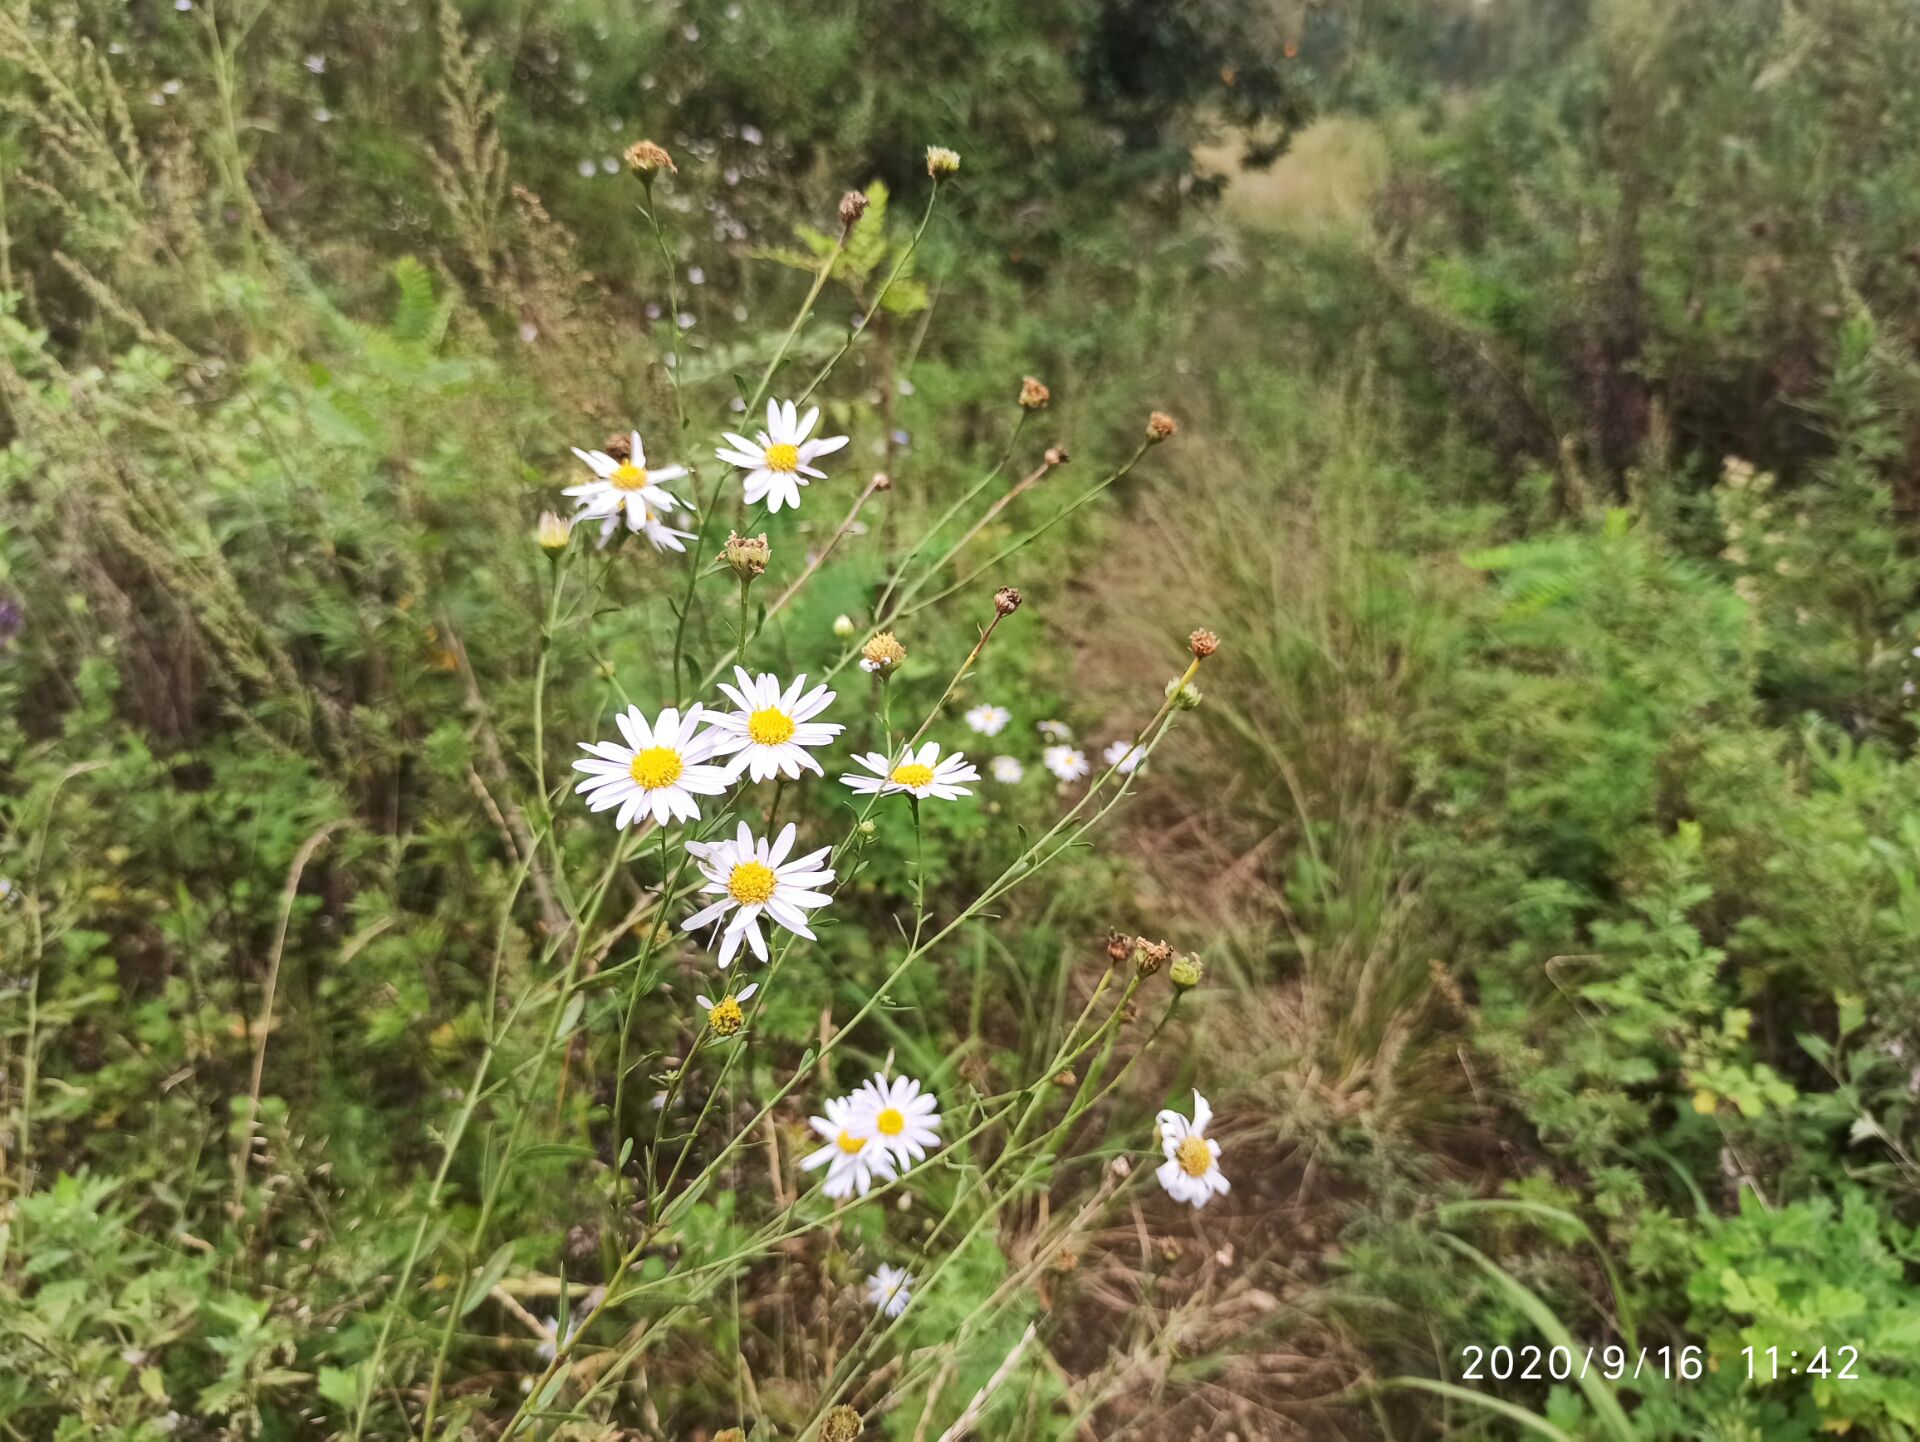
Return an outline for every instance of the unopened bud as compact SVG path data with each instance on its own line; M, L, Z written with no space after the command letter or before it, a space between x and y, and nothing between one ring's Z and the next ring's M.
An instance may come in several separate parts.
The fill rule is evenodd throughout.
M1157 444L1177 434L1178 425L1174 418L1163 412L1155 411L1150 416L1146 432L1149 443Z
M849 228L856 224L867 210L869 203L868 197L863 192L850 190L844 194L839 203L838 212L839 218L843 226Z
M770 560L770 547L765 532L756 537L745 537L731 532L720 556L742 581L748 581L764 573Z
M1173 962L1169 970L1169 980L1178 991L1187 991L1198 985L1203 978L1204 972L1201 963L1197 957L1190 955L1180 957Z
M677 174L677 169L669 152L655 142L642 140L629 147L625 154L626 167L646 184L651 185L653 178L662 170Z
M871 478L871 484L873 489L878 492L886 492L891 490L894 484L893 480L888 472L876 471Z
M1202 627L1192 632L1189 638L1189 648L1194 657L1203 659L1212 655L1218 650L1219 640L1216 634Z
M1070 459L1070 454L1064 447L1056 445L1047 449L1043 456L1049 467L1058 467L1067 464Z
M832 628L834 636L845 639L855 633L856 624L849 615L841 614L834 621Z
M863 837L871 837L877 833L877 824L869 819L859 823L858 830Z
M1181 679L1176 677L1169 680L1165 688L1165 694L1175 707L1182 710L1191 710L1197 708L1202 702L1202 692L1190 682L1183 683Z
M861 668L885 679L905 661L907 652L891 631L877 633L866 643L862 653Z
M1046 409L1050 403L1050 389L1035 377L1028 376L1023 378L1019 398L1020 407L1031 411Z
M927 168L930 176L937 178L952 175L960 169L961 159L957 152L947 147L929 146L926 153Z
M1022 593L1015 587L1005 587L996 591L994 598L994 605L997 613L1002 616L1010 615L1019 608L1023 601Z
M556 556L568 547L572 530L572 521L551 511L544 511L539 518L536 530L536 538L542 550Z

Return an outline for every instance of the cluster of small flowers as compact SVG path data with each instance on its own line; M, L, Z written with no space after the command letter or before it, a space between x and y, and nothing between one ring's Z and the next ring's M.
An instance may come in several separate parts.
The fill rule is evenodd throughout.
M1085 751L1072 744L1072 731L1062 722L1049 719L1038 722L1036 728L1041 736L1054 742L1042 749L1041 764L1063 785L1088 776L1092 768ZM1004 705L980 704L963 713L967 726L979 735L995 737L1011 722L1011 713ZM1130 777L1146 759L1145 748L1126 738L1111 742L1101 753L1104 762ZM1004 784L1017 784L1025 778L1026 766L1016 757L1004 753L991 758L988 769L995 780Z
M810 1118L811 1127L826 1143L801 1161L803 1170L827 1170L822 1193L832 1199L867 1195L877 1178L892 1182L939 1144L940 1115L935 1097L911 1077L889 1079L879 1072L851 1093L826 1102L823 1115Z

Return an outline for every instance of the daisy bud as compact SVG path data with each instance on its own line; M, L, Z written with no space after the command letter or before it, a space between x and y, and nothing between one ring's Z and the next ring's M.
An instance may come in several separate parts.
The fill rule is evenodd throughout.
M1173 957L1173 948L1164 941L1150 941L1145 938L1137 938L1132 953L1132 959L1137 972L1143 978L1153 976Z
M961 166L961 159L957 152L947 147L929 146L926 153L927 168L930 176L936 179L956 173Z
M614 664L610 661L601 661L596 668L596 674L599 680L608 681L613 679L616 673Z
M1189 648L1194 657L1203 659L1211 656L1218 650L1219 640L1216 634L1202 627L1192 632L1189 638Z
M1131 956L1134 945L1134 938L1118 932L1110 932L1107 941L1107 953L1111 961L1116 964L1124 962Z
M1165 693L1177 709L1190 710L1197 708L1201 704L1202 692L1190 682L1183 684L1180 678L1171 678L1165 688Z
M1111 1171L1116 1178L1124 1179L1130 1175L1131 1169L1131 1164L1128 1158L1124 1156L1116 1156L1111 1164Z
M1015 587L1005 587L996 591L994 598L994 605L997 613L1002 616L1010 615L1019 608L1023 601L1022 593Z
M832 627L833 633L836 637L843 638L850 637L856 631L856 624L849 615L841 614L835 620Z
M1157 444L1177 434L1178 426L1174 418L1163 412L1155 412L1151 413L1147 427L1147 437L1150 444Z
M1044 459L1049 467L1058 467L1067 464L1070 459L1069 452L1063 447L1057 445L1049 448L1044 455Z
M862 668L883 678L890 676L906 658L907 652L891 631L878 633L867 642L862 653Z
M749 581L765 572L770 558L770 547L765 532L756 537L745 537L731 532L720 556L742 581Z
M880 492L886 492L891 490L894 484L890 475L883 471L876 471L871 478L871 483L874 490Z
M843 195L838 208L838 214L843 227L850 228L856 224L867 210L869 203L868 197L863 192L850 190Z
M662 170L677 174L677 169L668 151L653 141L644 140L635 143L624 153L627 168L649 187L657 174Z
M1175 959L1169 971L1169 979L1176 990L1184 992L1200 984L1204 974L1202 964L1196 956L1188 955Z
M877 825L871 819L860 822L858 830L863 837L871 837L877 833Z
M1027 376L1023 379L1018 401L1022 408L1031 411L1046 409L1050 403L1050 389L1035 377Z
M857 1442L862 1430L862 1421L857 1411L850 1406L838 1406L828 1412L822 1422L818 1435L821 1442Z
M550 555L557 555L565 550L569 543L572 530L571 519L562 517L551 511L544 511L539 518L536 531L536 538L540 547Z

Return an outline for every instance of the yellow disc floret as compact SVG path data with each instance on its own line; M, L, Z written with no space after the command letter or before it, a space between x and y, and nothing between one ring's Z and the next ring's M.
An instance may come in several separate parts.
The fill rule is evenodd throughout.
M897 785L910 788L926 786L933 781L934 772L931 767L916 763L906 763L896 767L890 774L889 780Z
M799 463L799 452L795 445L787 443L778 443L766 447L764 454L764 465L769 469L777 472L792 473L797 470Z
M779 745L793 738L796 728L795 722L780 709L768 707L753 712L749 717L747 730L750 740L759 745Z
M859 1154L864 1148L868 1139L854 1134L844 1129L838 1134L837 1145L842 1152L851 1155Z
M899 1135L905 1130L906 1120L900 1109L889 1107L880 1111L875 1118L876 1129L882 1134L890 1137Z
M741 905L764 904L773 896L776 885L776 875L772 868L758 861L749 860L736 864L729 875L728 893L733 900Z
M744 1019L741 1005L732 997L725 997L709 1011L709 1024L714 1034L721 1037L731 1037L740 1030Z
M651 790L673 785L682 776L683 764L679 753L671 747L655 746L636 753L630 765L630 774L634 782L645 789Z
M648 473L645 469L634 464L630 460L621 462L607 478L609 484L622 491L638 491L648 486Z
M1189 1135L1178 1145L1174 1158L1180 1167L1189 1177L1198 1178L1207 1174L1213 1163L1211 1149L1204 1138Z

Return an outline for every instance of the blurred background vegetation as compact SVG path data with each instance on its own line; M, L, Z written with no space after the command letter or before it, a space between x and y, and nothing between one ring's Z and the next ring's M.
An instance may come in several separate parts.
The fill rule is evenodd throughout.
M1127 455L1150 406L1178 414L1181 437L999 576L1030 601L956 700L1008 703L1018 737L1057 717L1101 745L1151 713L1185 630L1204 620L1227 638L1192 723L1157 755L1119 843L974 929L888 1000L880 1042L947 1087L1005 1085L1042 1046L1034 1021L1081 1005L1110 928L1166 930L1208 965L1104 1145L1200 1077L1219 1110L1233 1195L1202 1214L1115 1214L1034 1288L1042 1343L997 1395L984 1435L1026 1438L1904 1438L1920 1433L1920 765L1914 755L1920 612L1920 10L1879 0L1062 0L687 0L659 4L3 0L0 49L0 1425L10 1437L331 1437L369 1402L369 1436L414 1436L410 1385L356 1392L487 1016L489 958L524 979L544 924L537 894L494 929L522 853L540 575L531 522L573 472L565 447L673 415L664 362L713 409L771 348L807 282L787 261L848 187L874 188L873 253L896 254L920 210L927 143L964 153L954 198L825 399L857 469L895 477L869 523L771 633L784 668L818 670L840 652L833 618L869 612L895 548L999 455L1028 372L1056 397L1036 423L1091 477ZM429 1271L513 1281L457 1318L453 1425L484 1437L540 1366L532 1315L598 1283L631 1227L618 1148L654 1086L617 1093L613 993L597 990L561 1076L517 1071L455 1173ZM769 1437L806 1410L843 1329L848 1244L821 1238L728 1309L667 1328L641 1379L551 1436L701 1438L733 1416L741 1359ZM619 603L554 655L549 757L657 681L676 621L660 571L622 552L607 581ZM757 1043L740 1101L789 1068L835 1005L869 994L910 876L878 862ZM1701 1377L1422 1385L1459 1376L1460 1347L1563 1340L1712 1351ZM928 830L929 868L969 895L1057 805L1036 767ZM959 1289L993 1293L1098 1173L1069 1167L980 1243ZM668 145L678 314L617 157L642 135ZM684 1052L701 965L672 957L642 1032L652 1073ZM930 704L971 638L961 596L908 636L916 705ZM1860 1348L1859 1376L1748 1381L1740 1349ZM798 343L814 362L838 348L875 278L850 267ZM448 1319L427 1292L397 1324L403 1377L431 1366ZM1055 504L1026 496L954 562L957 576ZM830 534L844 507L822 496L784 537L789 558ZM909 1337L940 1338L970 1308L965 1294L918 1303ZM719 1196L678 1246L712 1246L734 1223ZM939 1426L1008 1350L988 1337ZM919 1438L911 1408L871 1420L872 1435ZM581 857L598 843L577 814L558 839Z

